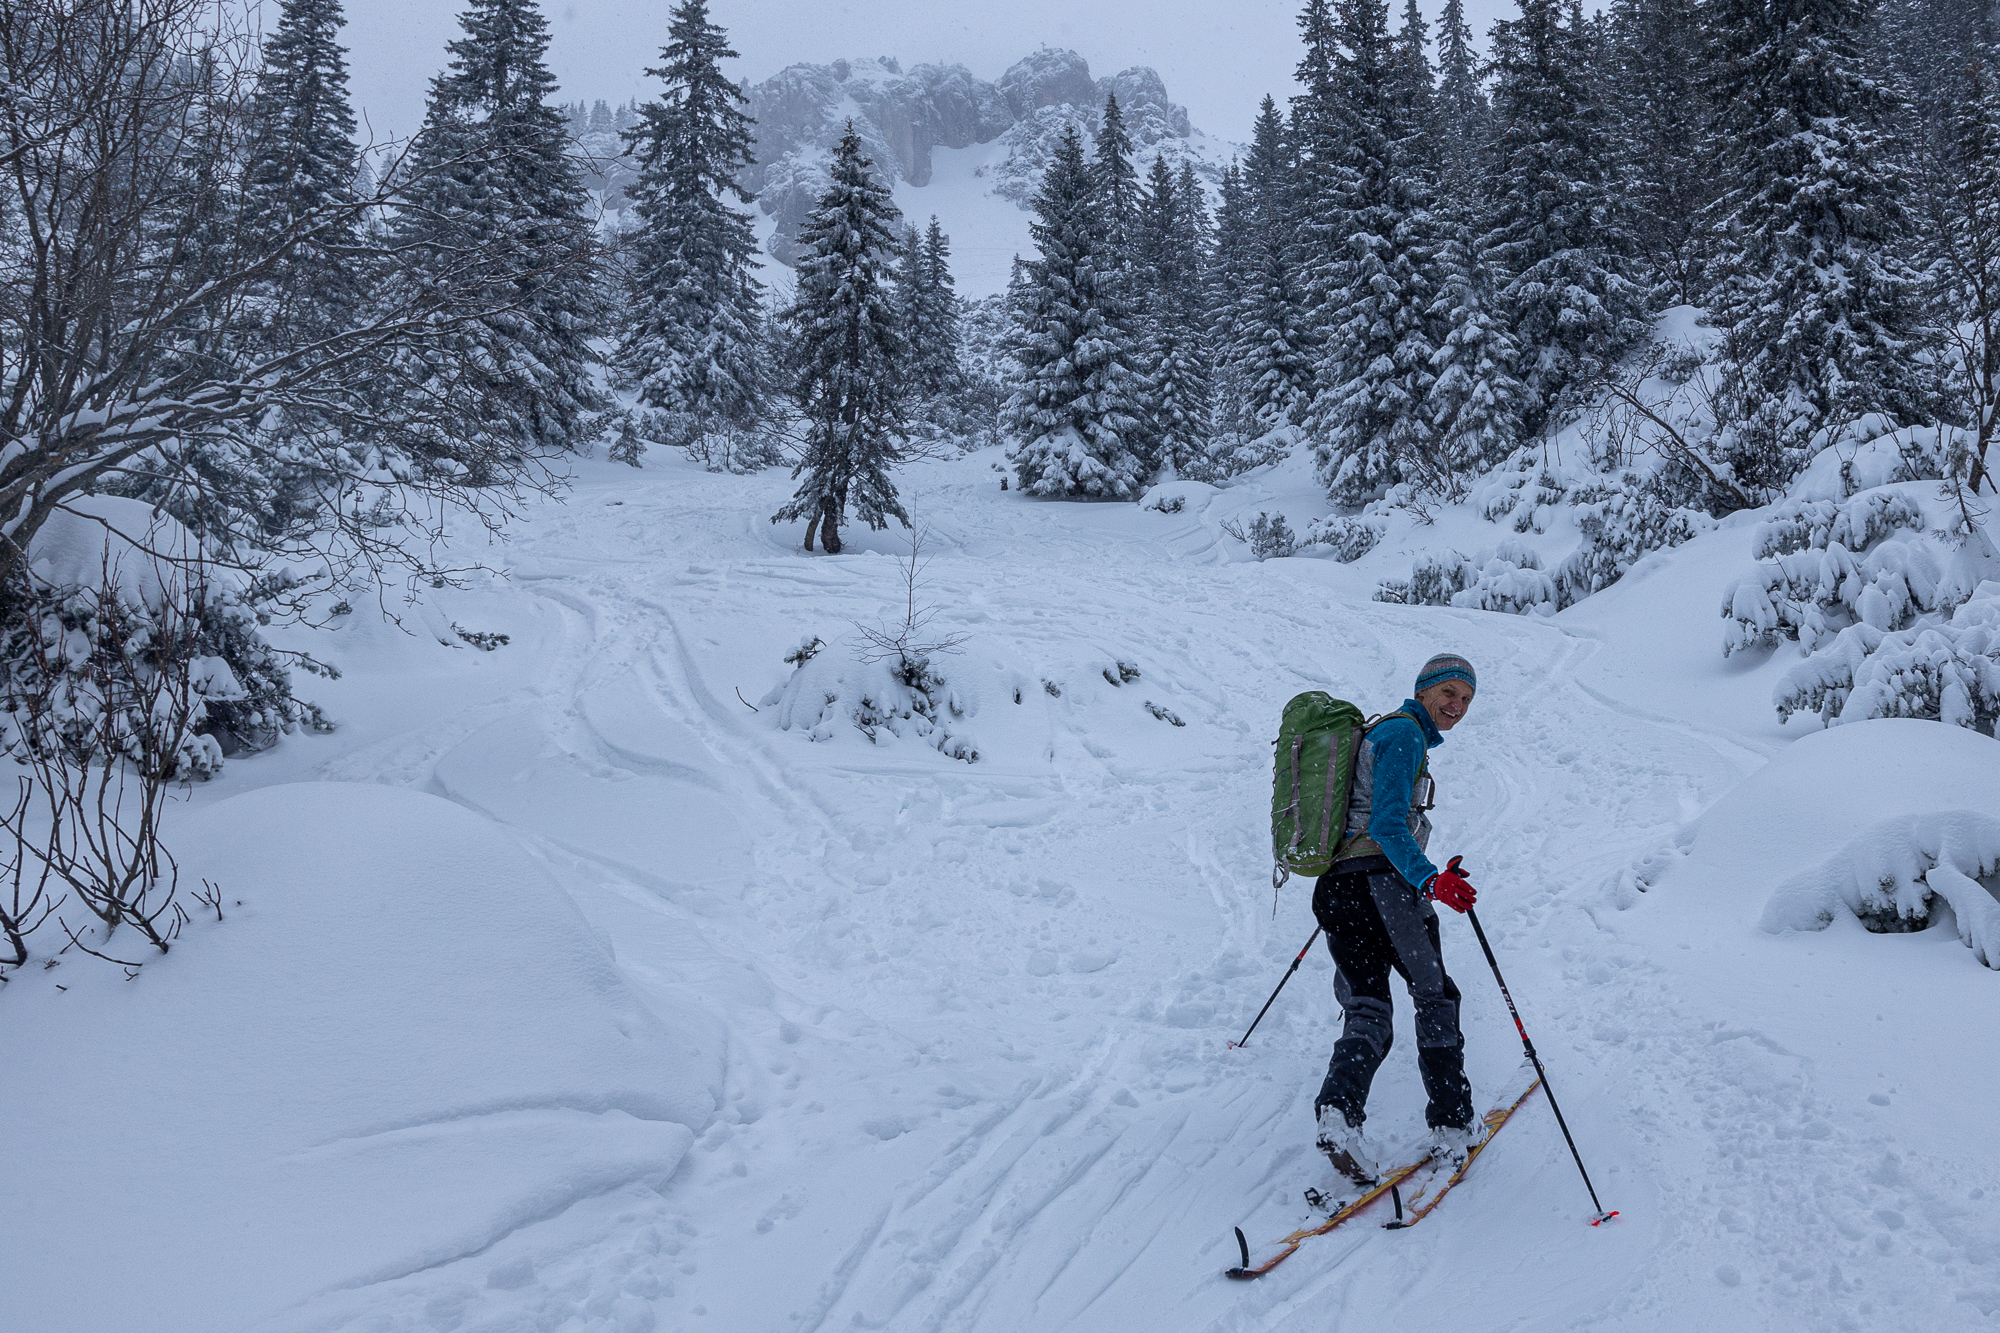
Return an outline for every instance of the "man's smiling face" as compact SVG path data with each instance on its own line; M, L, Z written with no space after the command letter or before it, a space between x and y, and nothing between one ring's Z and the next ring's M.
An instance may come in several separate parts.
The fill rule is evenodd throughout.
M1473 698L1474 689L1463 680L1451 678L1420 692L1415 696L1418 703L1424 707L1440 732L1448 731L1463 718Z

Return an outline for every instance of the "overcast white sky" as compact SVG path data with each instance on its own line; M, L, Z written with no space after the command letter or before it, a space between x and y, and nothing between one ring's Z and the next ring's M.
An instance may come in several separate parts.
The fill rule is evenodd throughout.
M958 62L989 80L1041 44L1076 49L1100 76L1135 64L1158 69L1172 97L1188 107L1196 126L1223 139L1243 140L1262 95L1287 96L1298 51L1295 29L1296 0L995 0L980 5L940 0L711 0L712 17L726 28L740 57L729 74L759 80L792 63L861 56L892 55L908 66L926 61ZM350 49L355 103L378 139L407 134L420 122L427 83L445 62L444 44L456 37L461 0L347 0L346 43ZM554 33L549 58L565 99L621 101L655 91L642 72L664 42L671 0L542 0ZM1481 42L1493 19L1514 13L1513 0L1466 0L1467 18ZM1433 21L1444 0L1422 0Z

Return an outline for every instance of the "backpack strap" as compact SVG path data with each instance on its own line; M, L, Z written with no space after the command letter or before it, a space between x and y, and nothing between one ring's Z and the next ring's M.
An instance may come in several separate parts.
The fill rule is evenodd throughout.
M1337 759L1338 733L1328 732L1328 779L1325 789L1322 814L1322 828L1319 841L1319 846L1332 848L1331 835L1335 785L1332 780L1334 763ZM1357 739L1350 761L1348 789L1351 800L1353 768L1358 759L1360 745ZM1297 752L1295 747L1294 789L1297 782L1296 756ZM1345 813L1344 807L1342 813L1344 827Z
M1289 810L1293 825L1293 832L1289 851L1296 855L1303 828L1299 813L1300 762L1304 736L1295 734L1291 745L1291 804Z

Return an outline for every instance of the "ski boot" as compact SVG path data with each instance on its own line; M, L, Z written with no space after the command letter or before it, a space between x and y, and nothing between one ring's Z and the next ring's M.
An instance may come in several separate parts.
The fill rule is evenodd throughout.
M1374 1185L1379 1177L1379 1167L1372 1145L1368 1142L1360 1125L1349 1122L1344 1112L1331 1104L1318 1108L1318 1133L1316 1145L1327 1157L1336 1170L1356 1185L1364 1188Z

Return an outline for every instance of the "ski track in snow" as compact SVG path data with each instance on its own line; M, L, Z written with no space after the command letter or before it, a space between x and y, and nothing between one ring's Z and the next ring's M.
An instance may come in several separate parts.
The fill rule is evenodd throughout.
M784 650L883 615L900 592L896 534L851 534L870 554L810 558L763 518L784 494L783 477L716 478L667 463L637 474L590 467L566 506L542 506L506 552L517 654L532 655L531 683L350 750L334 736L317 776L421 787L512 825L571 890L640 994L705 1011L728 1042L722 1109L663 1192L630 1185L523 1228L483 1254L319 1301L269 1328L412 1329L1549 1329L1985 1327L2000 1321L1995 1185L1829 1107L1810 1059L1785 1049L1658 918L1675 904L1611 886L1761 762L1760 748L1579 678L1616 646L1539 619L1356 602L1327 562L1232 563L1207 518L1001 498L986 458L905 469L906 499L938 537L924 593L971 642L941 668L973 698L979 764L954 763L916 739L809 741L745 707L785 678ZM1357 1226L1316 1241L1259 1284L1226 1283L1235 1223L1264 1244L1305 1220L1299 1190L1326 1175L1311 1148L1311 1100L1339 1021L1320 945L1244 1051L1227 1050L1311 930L1308 884L1286 885L1274 920L1265 843L1269 737L1284 698L1320 686L1384 710L1405 696L1410 667L1446 647L1478 663L1483 691L1470 719L1438 752L1437 853L1463 852L1482 891L1483 917L1606 1204L1625 1215L1599 1231L1550 1115L1537 1097L1437 1216L1408 1234ZM1519 1059L1518 1043L1468 927L1446 920L1447 959L1465 992L1469 1071L1482 1097ZM1377 1081L1371 1126L1390 1142L1418 1134L1422 1110L1406 1002L1398 998L1398 1043ZM1114 688L1099 673L1123 659L1142 677ZM1173 708L1185 729L1146 716L1142 700Z

